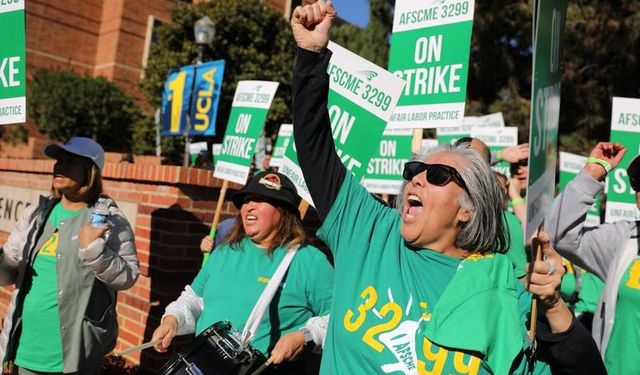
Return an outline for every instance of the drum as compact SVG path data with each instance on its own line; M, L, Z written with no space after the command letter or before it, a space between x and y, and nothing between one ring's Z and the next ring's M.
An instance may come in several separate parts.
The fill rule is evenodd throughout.
M240 336L240 332L233 329L229 321L221 321L214 324L201 333L182 351L173 356L163 367L159 373L163 375L246 375L250 374L266 361L265 355L249 345L243 345Z

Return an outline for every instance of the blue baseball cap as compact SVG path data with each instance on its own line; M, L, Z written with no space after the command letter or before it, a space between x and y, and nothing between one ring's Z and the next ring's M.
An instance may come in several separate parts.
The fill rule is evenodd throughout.
M60 156L62 152L65 152L84 157L89 159L101 170L103 169L105 160L104 157L104 149L96 142L93 139L84 137L73 137L64 144L63 145L57 144L48 144L44 150L45 155L50 157L56 159Z

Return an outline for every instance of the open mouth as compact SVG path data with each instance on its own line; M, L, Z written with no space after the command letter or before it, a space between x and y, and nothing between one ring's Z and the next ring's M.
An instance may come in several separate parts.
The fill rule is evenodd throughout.
M246 216L245 219L248 223L252 223L256 221L257 221L257 217L254 215L250 214Z
M421 199L417 196L413 194L408 194L407 198L407 202L408 206L406 211L407 219L410 219L416 216L421 213L423 209L423 205Z

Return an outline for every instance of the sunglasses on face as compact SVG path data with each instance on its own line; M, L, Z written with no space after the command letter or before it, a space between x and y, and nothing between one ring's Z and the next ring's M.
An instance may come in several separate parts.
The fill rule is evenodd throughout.
M417 175L425 171L426 171L426 179L428 183L437 186L444 186L453 180L466 191L468 190L461 176L455 168L441 164L429 164L418 161L410 161L405 164L403 172L403 178L408 181L412 180Z

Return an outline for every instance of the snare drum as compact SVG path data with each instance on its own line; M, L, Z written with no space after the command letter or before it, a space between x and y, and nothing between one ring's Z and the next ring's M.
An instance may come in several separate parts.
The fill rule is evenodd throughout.
M239 375L250 374L266 361L265 355L249 345L243 345L240 339L240 333L234 330L229 321L221 321L214 324L201 333L182 351L171 358L158 373L165 375Z

